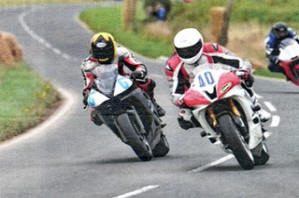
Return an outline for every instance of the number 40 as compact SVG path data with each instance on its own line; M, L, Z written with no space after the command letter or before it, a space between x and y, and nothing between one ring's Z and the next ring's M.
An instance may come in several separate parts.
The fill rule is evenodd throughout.
M202 87L206 86L206 84L210 85L215 83L213 82L215 82L211 72L207 71L209 72L205 72L204 75L203 73L204 79L201 74L198 76L199 81L200 85L200 87Z

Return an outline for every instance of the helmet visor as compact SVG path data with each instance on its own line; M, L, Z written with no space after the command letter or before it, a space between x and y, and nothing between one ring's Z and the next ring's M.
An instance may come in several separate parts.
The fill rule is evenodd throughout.
M96 47L98 46L93 46L93 52L92 50L94 58L98 59L113 58L114 54L114 48L112 44L108 44L108 45L102 48Z
M281 31L283 32L278 32L277 34L279 38L283 38L287 36L287 31Z
M176 48L177 54L178 52L179 57L186 59L191 58L195 56L199 53L202 48L202 43L200 39L197 43L192 46L183 48Z

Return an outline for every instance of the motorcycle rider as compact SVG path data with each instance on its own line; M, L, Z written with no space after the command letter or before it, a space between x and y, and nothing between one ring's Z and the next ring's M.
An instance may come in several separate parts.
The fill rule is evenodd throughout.
M253 104L252 109L258 113L262 122L266 122L270 119L271 115L260 107L262 106L257 102L256 95L252 87L253 85L254 79L251 73L252 66L249 62L236 56L227 49L220 45L216 44L204 43L201 33L196 28L188 28L180 31L174 36L174 45L176 52L167 61L165 72L170 83L171 88L172 102L181 109L179 113L178 120L180 127L186 130L195 127L200 127L200 125L196 119L192 115L190 109L186 108L182 99L184 94L188 89L194 77L192 72L195 68L205 64L218 63L227 67L235 69L237 74L242 81L242 87L248 92Z
M125 48L117 45L115 40L113 36L109 33L105 32L99 32L93 36L90 42L90 53L91 55L84 60L81 65L81 69L85 84L83 91L83 104L87 106L88 95L92 87L94 81L97 76L94 70L97 67L102 67L109 66L112 64L117 64L119 74L124 75L128 75L132 78L137 86L144 91L148 93L157 109L157 111L160 117L165 115L165 111L161 106L157 104L154 98L154 88L156 85L155 81L147 77L147 71L146 66L142 63L136 60L129 51ZM96 114L93 108L91 111L91 120L97 125L101 125L102 123L100 119L96 115ZM132 72L129 74L124 70L124 65Z
M282 40L286 38L292 38L296 40L299 44L299 38L294 31L290 28L288 28L287 24L286 24L282 22L278 22L273 25L268 36L265 40L266 55L269 61L268 69L272 72L276 72L283 73L283 69L279 66L278 61L278 56L280 53L279 49L279 45Z

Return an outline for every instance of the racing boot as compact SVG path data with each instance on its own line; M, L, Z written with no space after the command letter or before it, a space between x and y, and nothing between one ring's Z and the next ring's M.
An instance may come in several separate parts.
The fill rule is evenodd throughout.
M253 110L257 112L260 118L261 122L268 122L266 121L270 120L271 116L271 114L265 110L263 109L262 108L260 104L259 103L255 103L253 107L252 108Z
M262 106L258 103L256 94L253 89L252 86L251 88L247 88L248 93L249 91L251 102L252 100L252 110L258 113L258 114L260 118L261 122L266 122L271 119L271 114L262 108Z
M160 117L164 116L166 112L165 111L156 101L153 97L152 100L152 101L157 111L159 117Z
M190 128L201 127L200 123L196 120L192 114L190 109L182 108L179 112L178 121L179 125L181 128L186 130Z
M103 123L97 115L94 109L93 111L92 109L91 113L90 117L91 116L90 118L93 123L98 126L101 126Z
M259 116L261 120L261 122L265 122L269 121L272 116L270 113L263 109L260 109L262 110L258 111Z

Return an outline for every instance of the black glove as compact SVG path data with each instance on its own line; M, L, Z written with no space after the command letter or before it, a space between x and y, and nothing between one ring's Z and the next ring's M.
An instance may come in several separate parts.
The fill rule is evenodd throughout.
M143 79L144 77L144 75L142 71L136 70L132 72L131 71L130 78L135 79Z
M83 96L83 100L82 101L84 105L84 107L85 109L88 104L87 99L88 101L88 93L87 95L86 90L83 90L82 94Z
M88 95L87 95L83 97L83 101L82 101L85 107L86 106L88 105L87 99L88 101Z
M236 73L239 77L241 79L242 79L247 87L252 87L254 82L254 78L251 74L249 70L244 70L240 69L242 70L237 70Z

